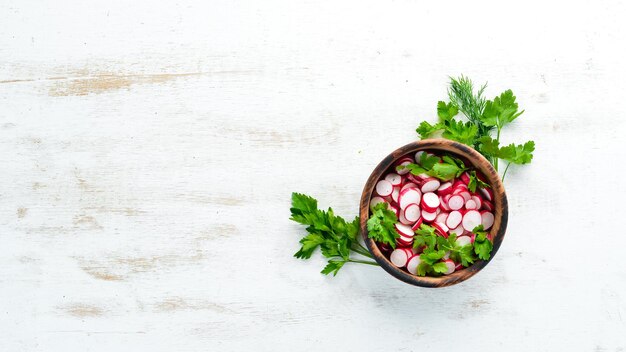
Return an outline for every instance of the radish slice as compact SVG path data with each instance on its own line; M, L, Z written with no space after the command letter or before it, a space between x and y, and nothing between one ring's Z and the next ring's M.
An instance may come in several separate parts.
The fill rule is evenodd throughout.
M370 202L370 208L373 210L376 205L381 203L385 203L385 201L382 197L376 196L372 198Z
M465 233L465 229L463 228L462 224L456 228L449 231L450 234L454 234L453 233L457 235L457 237L463 235Z
M406 267L408 272L414 275L417 275L417 268L418 266L421 262L420 255L416 254L409 258Z
M476 203L476 209L480 209L482 206L482 202L480 197L476 195L473 195L470 199Z
M387 175L386 174L385 180L389 181L393 186L400 186L400 185L402 181L402 177L399 175L395 173L391 173Z
M471 194L469 192L465 191L461 192L458 194L463 197L465 202L469 201L471 198Z
M445 224L435 223L433 223L432 226L436 229L439 234L445 238L447 238L449 229Z
M394 188L391 195L392 200L397 203L398 201L400 192L399 187L394 187Z
M425 151L419 151L415 153L415 161L417 164L421 164L420 159L421 161L421 157L424 152Z
M407 263L408 257L406 252L402 249L398 248L393 251L390 256L390 260L393 265L400 268L404 267Z
M390 181L384 180L382 180L377 183L375 188L376 188L377 195L378 194L383 197L391 195L393 191L393 186Z
M486 199L486 200L491 201L493 200L493 191L489 188L483 188L481 187L479 188L481 192Z
M444 260L444 261L449 259L450 257L450 251L447 251L444 255L442 259Z
M459 195L454 195L450 197L448 201L448 205L451 210L457 210L461 209L464 205L465 201L463 197Z
M475 201L471 199L469 199L465 204L465 208L469 210L474 210L478 209L477 205Z
M450 182L446 182L442 184L441 184L437 191L438 194L443 196L444 195L451 193L453 189L452 188L452 183Z
M410 226L405 225L401 224L395 224L395 227L399 234L408 237L412 238L414 235L414 233Z
M406 207L404 211L404 218L412 223L415 223L421 216L421 210L418 204L411 204Z
M404 184L400 190L400 192L404 191L405 189L412 188L419 188L417 184L412 182L407 182L409 183Z
M389 210L393 211L395 214L397 218L399 214L399 209L397 207L390 204L388 204L388 206Z
M436 191L440 186L440 182L438 179L432 178L428 178L426 179L425 179L422 185L421 190L423 193L432 192Z
M449 228L454 229L458 227L461 222L463 218L462 214L458 211L453 211L449 213L449 214L446 221L446 224Z
M452 260L448 259L444 260L444 262L446 265L448 269L444 274L447 275L452 274L455 270L456 265Z
M421 199L421 193L418 189L414 188L409 188L402 191L400 192L399 199L398 203L399 203L401 209L405 209L409 204L419 204Z
M485 211L481 213L481 222L485 230L490 229L493 224L495 219L493 214L491 212L487 212Z
M458 245L463 246L470 244L471 244L471 240L470 236L462 235L464 236L459 236L456 241Z
M388 245L384 243L376 242L377 245L382 252L389 252L391 251L391 247Z
M411 242L405 241L401 239L397 239L396 242L397 246L400 247L404 246L405 247L412 246L413 242Z
M399 211L398 220L399 220L401 224L408 225L410 226L411 225L415 222L411 221L409 221L405 216L405 212L402 210Z
M458 263L457 265L456 263L455 270L456 271L463 269L463 267L461 263Z
M435 212L429 212L423 209L421 213L423 221L427 222L431 222L436 219L437 213Z
M420 217L416 223L412 226L412 230L415 231L420 228L421 224L423 223L423 219Z
M400 175L404 175L410 172L410 171L406 166L412 163L412 161L411 160L407 160L398 164L397 166L401 166L405 167L403 168L399 170L396 167L396 173Z
M412 257L415 254L413 253L411 248L402 248L405 252L407 255L407 260L408 262L408 258Z
M446 224L446 221L449 215L447 212L443 212L439 214L438 214L435 220L436 223L445 224Z
M460 177L461 181L467 185L470 183L470 177L468 173L466 172L464 172Z
M472 232L475 227L476 227L482 224L482 219L481 215L478 211L474 210L468 210L463 217L462 224L465 230Z
M456 189L462 188L467 189L467 185L460 180L458 180L454 182L453 187L452 185L453 190L458 190Z
M430 192L428 193L424 193L421 200L421 205L429 211L434 211L439 207L440 203L439 197L434 193Z
M449 212L451 210L446 202L440 197L440 208L444 211Z
M493 211L494 209L493 204L490 202L486 200L483 200L483 204L482 205L485 210L489 211Z

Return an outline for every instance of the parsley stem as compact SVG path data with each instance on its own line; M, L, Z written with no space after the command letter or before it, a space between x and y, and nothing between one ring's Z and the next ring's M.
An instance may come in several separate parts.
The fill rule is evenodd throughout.
M353 251L364 256L371 258L373 258L372 256L367 250L363 249L355 248L351 248Z
M499 144L499 142L501 127L499 124L497 127L497 135L496 140ZM499 159L496 157L494 161L495 170L498 171L498 163Z
M377 266L379 266L380 265L376 262L370 261L359 260L351 259L346 260L349 262L365 264Z
M509 162L506 167L502 177L502 180L503 182L506 175L507 171L508 170L510 165L512 164Z

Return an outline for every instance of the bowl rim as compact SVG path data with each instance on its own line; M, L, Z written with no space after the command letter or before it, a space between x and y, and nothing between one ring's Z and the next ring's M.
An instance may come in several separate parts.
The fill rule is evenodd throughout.
M361 235L369 251L377 262L383 269L396 278L409 284L422 287L445 287L465 281L483 269L495 256L504 238L508 220L508 203L503 184L500 177L491 164L486 158L471 147L451 140L436 138L412 142L397 149L384 158L373 170L364 186L360 204L360 225ZM441 277L422 277L413 275L394 266L382 253L374 241L368 237L367 224L370 213L370 202L376 184L382 175L387 172L394 163L406 155L422 150L438 150L452 153L465 158L476 168L482 172L488 180L494 194L494 223L489 234L495 233L493 240L493 247L490 260L479 260L469 267Z

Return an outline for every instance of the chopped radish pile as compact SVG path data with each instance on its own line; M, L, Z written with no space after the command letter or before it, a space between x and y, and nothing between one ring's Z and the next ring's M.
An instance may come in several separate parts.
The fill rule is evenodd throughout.
M425 246L413 248L415 232L425 223L433 227L436 235L446 238L451 235L456 235L456 241L459 246L473 245L475 236L472 231L481 224L486 231L494 226L494 196L491 188L476 187L475 192L470 192L471 177L477 177L484 181L486 178L476 170L471 169L461 173L458 177L450 180L450 176L438 178L423 173L415 175L405 166L413 164L418 166L421 161L437 155L426 152L420 151L413 155L406 155L398 160L390 170L380 178L374 187L375 191L370 200L370 209L381 203L386 203L389 209L395 213L398 221L395 225L395 230L399 236L396 240L396 250L386 244L378 243L379 247L394 266L402 269L413 275L417 275L419 266L429 263L423 263L420 253ZM464 268L459 262L454 261L459 259L448 252L439 262L438 273L448 275ZM471 165L465 160L465 165Z

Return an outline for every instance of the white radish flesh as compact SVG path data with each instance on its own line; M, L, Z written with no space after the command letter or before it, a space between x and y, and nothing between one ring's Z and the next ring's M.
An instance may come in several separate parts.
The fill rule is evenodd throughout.
M468 172L464 172L460 177L461 181L465 183L467 186L470 182L470 176L466 173Z
M410 204L405 208L404 213L404 218L412 223L418 221L421 216L421 210L418 204Z
M439 195L444 195L448 194L452 192L452 183L450 182L444 182L446 183L441 184L437 191Z
M485 210L489 211L493 211L494 208L492 203L486 200L483 200L483 204L482 205Z
M421 224L423 223L423 219L420 217L416 223L412 226L412 230L416 231L416 230L420 228Z
M465 208L468 210L474 210L478 209L477 205L475 201L471 199L469 199L465 204Z
M493 200L493 192L492 190L488 188L484 188L480 187L480 190L483 195L484 196L486 200L491 201Z
M482 212L481 217L481 222L485 230L490 229L493 224L495 219L493 213L489 212Z
M393 251L390 256L390 260L393 265L400 268L404 267L407 263L408 258L405 250L398 248Z
M428 178L426 179L425 179L422 185L421 190L423 193L432 192L436 191L440 186L440 182L438 179L432 178Z
M463 227L461 223L457 228L453 229L452 229L448 232L451 234L457 234L455 235L460 236L464 234L465 233L465 229Z
M454 211L450 212L447 218L446 223L447 226L452 229L456 229L461 223L461 222L463 218L462 214L458 211Z
M482 224L482 218L480 212L479 212L475 210L468 210L463 217L462 223L463 227L466 231L473 231L474 228Z
M471 240L470 236L465 236L466 235L462 236L458 236L456 241L459 246L464 246L470 244L471 244Z
M402 188L400 190L401 192L405 190L405 189L412 188L419 188L418 185L412 182L409 182L402 186Z
M399 220L401 224L407 225L411 225L415 222L411 221L409 221L405 216L405 212L402 210L399 211L398 220Z
M370 208L373 210L376 205L381 203L385 203L385 201L382 197L376 196L372 198L370 202Z
M457 210L461 209L464 205L465 201L463 197L459 195L454 195L449 198L448 203L448 207L452 210Z
M449 213L445 212L441 212L443 213L438 214L435 220L435 223L446 224L447 218L449 215Z
M424 152L425 151L419 151L415 153L415 161L417 164L421 164L421 157Z
M482 206L482 202L480 197L475 195L473 195L470 199L476 203L476 209L480 209Z
M469 192L465 191L461 192L458 194L463 197L465 202L469 201L471 198L471 194Z
M400 186L400 185L402 181L402 177L399 175L395 173L389 173L385 178L385 180L389 181L393 186Z
M376 191L378 195L385 197L391 195L393 191L393 186L389 181L385 180L380 180L376 185Z
M433 223L432 226L436 229L439 234L445 238L449 237L448 236L449 228L444 224L437 223Z
M399 187L394 187L394 188L391 195L392 200L397 203L398 201L400 192Z
M389 211L390 210L394 212L396 216L399 216L399 212L400 213L398 208L390 204L388 204Z
M444 262L446 265L448 269L444 274L447 275L451 274L455 271L456 265L452 260L448 259L447 258Z
M437 213L435 212L429 212L425 210L422 210L421 214L423 221L427 222L431 222L434 221L437 215Z
M407 161L404 161L397 165L405 167L399 170L397 168L396 170L397 174L402 175L404 175L410 172L410 171L406 166L412 163L411 159Z
M414 275L417 275L417 268L418 266L421 262L420 256L416 254L417 255L414 255L410 258L409 259L406 266L408 272Z
M428 193L424 193L421 200L421 205L426 208L426 210L430 211L434 211L439 207L440 203L439 197L434 193L430 192Z
M401 192L400 192L398 204L399 204L401 209L405 209L409 204L419 204L421 200L421 193L418 189L414 188L408 188Z
M395 224L395 227L399 234L408 237L412 238L413 237L414 233L410 226L405 225L401 224Z

